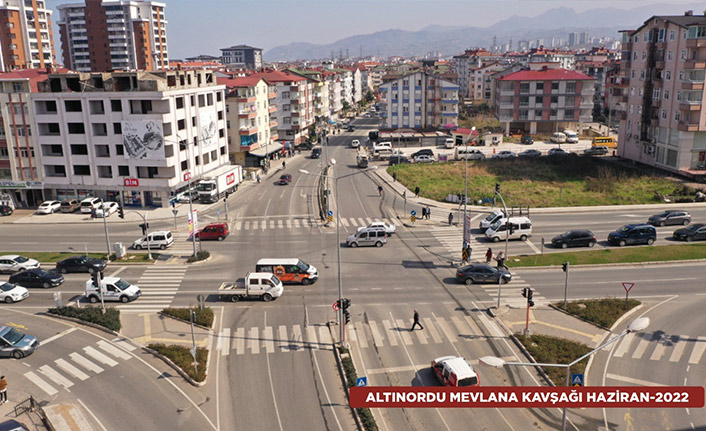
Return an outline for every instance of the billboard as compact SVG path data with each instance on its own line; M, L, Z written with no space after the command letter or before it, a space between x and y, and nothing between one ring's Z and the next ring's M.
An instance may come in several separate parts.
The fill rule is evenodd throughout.
M200 138L203 149L213 146L217 146L218 136L218 127L215 112L213 111L202 111L199 112L200 128Z
M121 120L124 151L124 155L126 159L148 159L165 160L164 139L163 129L161 121L155 120Z

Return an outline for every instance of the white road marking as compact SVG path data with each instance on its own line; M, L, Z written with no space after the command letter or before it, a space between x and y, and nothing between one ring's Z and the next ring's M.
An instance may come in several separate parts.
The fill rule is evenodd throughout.
M623 339L615 350L613 354L614 357L621 357L626 353L630 346L630 345L635 337L635 333L631 333L626 336Z
M47 377L55 383L59 385L64 386L66 388L70 388L74 383L67 379L47 364L42 366L37 369Z
M382 323L386 333L388 337L387 337L391 346L397 346L398 344L397 338L396 338L390 323L388 320L383 320Z
M610 373L606 373L606 377L610 379L643 386L656 386L661 387L666 385L658 383L643 380Z
M436 323L438 324L442 331L444 333L451 343L453 343L457 342L457 338L452 335L453 333L443 317L436 317Z
M124 360L128 360L132 358L132 356L128 354L104 340L99 340L97 343L100 348L116 357Z
M411 337L408 331L407 330L405 323L402 319L397 319L396 322L398 328L398 333L401 337L405 345L411 345L413 342ZM424 331L417 331L418 333Z
M431 334L431 338L434 343L438 343L442 342L442 339L440 335L432 321L431 318L423 318L425 330L428 330Z
M635 350L631 356L632 359L639 359L641 358L650 342L650 339L643 335L640 340Z
M698 364L703 354L706 349L706 336L699 336L695 342L694 348L688 362L690 364Z
M96 373L100 373L104 371L104 369L97 365L80 354L75 352L68 354L71 360L84 368L88 370Z
M368 321L369 325L373 339L374 344L379 347L383 347L384 343L382 337L381 337L376 324L375 321Z
M245 335L244 328L240 327L236 329L235 338L235 343L233 343L233 347L236 351L236 355L243 355L245 351Z
M259 354L259 344L258 333L259 329L256 327L252 327L249 332L248 337L248 344L252 354Z
M332 343L331 334L327 326L323 325L319 327L319 345L320 349L324 350L328 350Z
M65 360L60 358L60 359L55 360L56 365L63 370L74 377L79 379L79 380L83 381L89 378L89 375L82 372L82 371L75 367Z
M366 348L368 347L368 343L362 322L356 322L354 324L356 335L356 337L361 348Z
M306 339L306 341L310 349L316 349L317 347L316 327L312 326L306 326L307 341Z
M84 352L98 361L106 365L113 367L119 364L118 362L100 352L92 347L88 346L83 348Z
M293 325L292 328L292 339L295 351L304 351L304 343L302 335L302 333L300 325Z
M280 325L278 330L279 336L279 341L280 351L283 352L287 352L291 350L290 348L290 344L288 343L286 327L285 325Z
M25 372L25 377L32 382L41 389L45 391L50 397L58 393L58 391L48 383L36 374L31 371L26 373Z
M652 360L660 360L664 353L666 349L665 337L660 338L662 339L657 338L657 345L651 355L649 359Z
M675 345L669 358L669 362L678 362L686 346L686 341L689 337L681 334L676 342L675 340Z
M60 333L41 341L40 340L41 345L45 345L57 339L74 331L78 328L74 327L73 327L63 331Z
M266 326L264 329L263 334L264 346L267 353L274 353L274 343L273 328L270 326Z

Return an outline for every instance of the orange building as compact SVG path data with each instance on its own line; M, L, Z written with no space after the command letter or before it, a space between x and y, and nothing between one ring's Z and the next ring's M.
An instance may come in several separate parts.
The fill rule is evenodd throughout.
M46 8L45 0L4 0L0 6L0 71L7 71L23 69L54 67L55 63L51 17L52 11Z

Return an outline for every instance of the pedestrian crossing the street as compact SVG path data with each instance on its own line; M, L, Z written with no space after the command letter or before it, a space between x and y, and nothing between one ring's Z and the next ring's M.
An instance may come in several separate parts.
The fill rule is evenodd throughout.
M67 358L55 359L53 364L45 364L32 371L25 372L24 376L36 386L50 396L56 395L62 389L69 389L76 383L84 381L120 364L120 361L127 361L133 357L128 353L133 351L137 348L122 338L117 338L110 342L100 339L95 345L83 347L81 351L70 353Z
M142 294L138 299L130 303L117 306L122 312L141 313L158 312L170 305L179 288L188 268L186 265L155 265L146 269L136 284L140 287Z
M673 363L682 363L693 365L700 363L706 351L706 336L672 335L660 332L630 333L619 341L611 356L617 358L624 358L630 360L640 360L661 361Z
M512 308L525 308L527 305L527 300L522 294L523 288L532 287L519 276L513 273L512 280L509 284L504 284L500 287L501 291L500 295L501 299L501 304ZM496 303L499 289L498 284L477 284L470 287L475 288L480 287L492 298L491 300L479 301L485 303ZM533 295L533 300L536 306L547 305L550 301L534 290ZM457 286L463 288L468 286L458 284Z

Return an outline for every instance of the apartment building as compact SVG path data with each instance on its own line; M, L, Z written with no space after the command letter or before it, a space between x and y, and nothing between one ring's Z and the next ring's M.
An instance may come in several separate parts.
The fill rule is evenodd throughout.
M474 90L472 95L471 89L475 90L474 84L475 76L471 76L474 68L478 68L484 64L488 64L501 61L503 60L503 56L497 53L493 53L484 49L474 49L472 50L467 50L462 54L453 57L452 67L452 71L458 75L458 82L460 89L460 95L465 99L473 99L475 92Z
M276 108L274 101L276 97L276 87L258 75L244 77L218 78L218 84L226 86L226 119L228 135L228 144L231 163L250 167L261 166L263 161L277 151L281 150L282 144L274 142L279 138L277 129Z
M244 45L238 45L221 49L222 54L220 58L222 64L226 66L251 70L258 70L262 68L262 49Z
M115 0L86 0L84 4L79 3L65 4L57 6L60 16L59 27L61 39L64 64L69 69L84 72L103 72L117 70L157 70L169 68L165 9L166 3L147 1Z
M297 145L305 141L308 136L307 128L315 122L314 110L314 96L313 85L308 79L296 74L285 71L277 71L269 70L253 75L261 77L269 83L275 86L276 93L275 104L277 108L275 114L278 131L278 141L284 145Z
M309 70L302 70L289 68L287 71L296 75L302 76L310 81L313 89L313 106L315 119L330 119L332 114L330 111L329 102L329 85L325 78L323 71L315 69Z
M684 15L670 16L653 16L637 29L623 33L621 70L628 83L626 113L621 115L618 155L638 162L690 175L706 174L706 124L704 100L704 80L706 72L706 16L687 11Z
M146 206L167 207L172 194L186 188L189 179L195 181L217 168L228 163L224 86L218 85L212 71L191 71L174 71L52 74L46 80L38 83L37 91L31 94L37 138L41 161L40 166L45 197L59 199L93 196L115 201L122 201L125 206Z
M498 119L503 125L505 133L520 130L531 134L542 133L550 133L566 129L579 130L581 123L592 121L593 98L595 89L593 83L593 78L577 72L559 68L552 69L544 65L542 69L517 71L498 78L495 82L495 112Z
M489 63L484 63L477 67L472 67L468 74L468 94L467 98L474 103L490 103L492 100L492 93L494 85L492 75L507 68L507 65L500 62L496 61ZM461 79L459 75L459 83Z
M548 49L541 46L537 48L534 48L515 57L516 60L528 68L531 63L557 63L559 68L570 70L574 70L576 58L574 52L568 51L564 51L557 49Z
M607 117L608 124L612 126L619 123L620 118L625 114L627 107L626 103L629 89L628 85L629 81L623 74L620 61L613 61L610 65L606 72L605 83L605 91L603 103L603 108L608 112Z
M51 20L52 10L46 7L45 0L4 0L0 6L0 56L0 71L9 71L17 69L27 69L52 67L56 64L52 25Z
M343 108L343 82L340 73L324 69L322 71L322 75L326 83L328 96L329 118L334 120L339 118L339 115Z
M428 129L455 128L458 122L459 86L452 82L421 71L416 71L405 75L392 77L380 86L380 101L381 113L386 123L386 128L407 128Z

